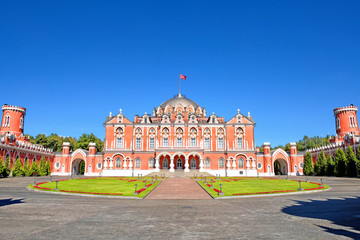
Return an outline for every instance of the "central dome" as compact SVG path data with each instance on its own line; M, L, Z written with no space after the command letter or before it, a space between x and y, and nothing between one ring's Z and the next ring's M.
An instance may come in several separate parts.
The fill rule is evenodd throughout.
M189 106L187 105L192 105L195 109L199 107L199 105L193 101L185 97L184 95L179 94L175 96L175 97L168 100L164 102L159 106L163 108L164 108L168 105L170 105L172 107L176 107L180 104L184 106L185 107Z

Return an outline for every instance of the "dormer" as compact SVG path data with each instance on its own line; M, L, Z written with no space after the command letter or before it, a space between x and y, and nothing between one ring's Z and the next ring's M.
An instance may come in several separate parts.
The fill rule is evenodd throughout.
M213 124L218 123L217 117L213 112L212 115L211 114L208 120L208 123Z
M175 121L175 123L184 123L183 115L180 113L179 112L176 116Z
M142 117L141 123L146 124L148 124L152 122L150 116L150 114L149 116L146 112Z
M195 114L191 114L189 117L189 123L198 123L198 122L197 118Z
M161 123L170 123L170 116L166 114L165 113L162 117L162 119Z

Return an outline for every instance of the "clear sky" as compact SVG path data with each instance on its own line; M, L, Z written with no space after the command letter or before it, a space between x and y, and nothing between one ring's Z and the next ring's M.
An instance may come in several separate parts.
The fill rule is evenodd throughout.
M228 120L236 114L238 107L245 116L249 111L256 122L255 135L256 146L269 141L273 146L299 140L304 136L335 134L333 108L353 104L360 107L360 1L209 1L88 1L14 1L0 1L0 104L8 104L26 107L25 132L32 135L40 133L79 137L83 133L93 133L103 139L106 132L102 124L109 112L117 113L121 107L125 115L132 121L135 114L152 113L153 108L177 94L179 73L187 75L188 79L182 82L182 93L206 109L208 114L214 113Z

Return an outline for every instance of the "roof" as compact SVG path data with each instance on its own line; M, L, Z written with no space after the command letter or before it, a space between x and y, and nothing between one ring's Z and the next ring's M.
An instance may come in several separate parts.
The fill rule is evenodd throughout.
M180 104L181 104L185 107L189 106L187 105L192 105L195 109L199 107L199 105L192 100L185 97L184 95L179 94L175 96L175 97L168 100L164 102L160 105L163 109L164 108L168 105L170 105L172 107L176 107Z

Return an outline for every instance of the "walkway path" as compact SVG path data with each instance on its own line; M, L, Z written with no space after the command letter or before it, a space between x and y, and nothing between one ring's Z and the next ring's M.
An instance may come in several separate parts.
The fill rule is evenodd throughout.
M165 180L148 195L145 199L212 199L209 194L198 185L195 181L190 178L168 178Z

